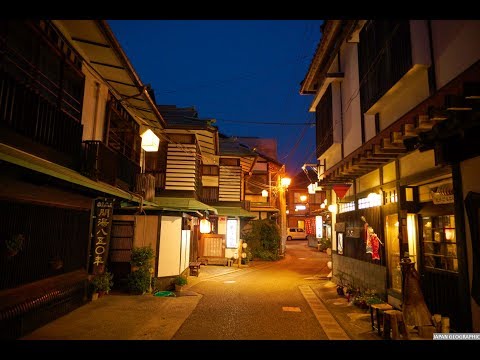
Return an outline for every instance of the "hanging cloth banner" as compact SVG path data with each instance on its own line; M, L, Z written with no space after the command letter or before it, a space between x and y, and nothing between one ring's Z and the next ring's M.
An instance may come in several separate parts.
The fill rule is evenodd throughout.
M341 199L343 198L350 188L352 184L337 184L332 187L338 197Z

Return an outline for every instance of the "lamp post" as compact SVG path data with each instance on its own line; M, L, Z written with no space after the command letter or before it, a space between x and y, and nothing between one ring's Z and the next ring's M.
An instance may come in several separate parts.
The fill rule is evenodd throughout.
M284 255L286 246L286 208L286 190L290 184L291 180L290 178L285 177L280 180L279 192L280 218L281 240L281 255Z

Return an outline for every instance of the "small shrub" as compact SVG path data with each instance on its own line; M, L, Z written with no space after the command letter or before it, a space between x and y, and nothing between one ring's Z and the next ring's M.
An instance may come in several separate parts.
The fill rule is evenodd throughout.
M113 274L107 271L103 272L105 273L100 274L96 274L93 279L91 285L92 283L93 291L96 292L103 292L108 293L111 289L113 286Z
M151 279L150 278L150 273L148 269L142 266L141 268L133 272L128 275L127 283L129 291L133 294L142 294L150 290Z
M137 247L132 249L131 258L131 262L130 260L131 265L139 267L145 266L149 266L154 258L155 256L153 249L149 246L146 246L142 247Z
M177 285L182 286L187 284L188 282L187 278L184 276L179 275L179 276L176 277L174 281L175 285Z

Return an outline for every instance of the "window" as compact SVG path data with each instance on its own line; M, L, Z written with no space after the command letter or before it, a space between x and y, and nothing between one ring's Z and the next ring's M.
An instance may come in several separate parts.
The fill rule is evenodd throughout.
M333 125L332 102L332 88L330 84L319 102L316 108L316 134L317 154L317 158L321 156L333 143Z
M399 227L398 214L387 215L385 222L385 229L387 253L388 278L389 288L390 288L398 292L402 292L402 274L400 264L400 245L398 237L399 231Z
M423 258L425 269L431 269L458 272L458 267L457 250L455 228L455 220L454 215L445 215L441 216L430 216L422 218Z
M202 174L205 175L217 175L217 177L219 173L218 168L219 170L218 166L210 165L203 165L202 168Z
M355 210L355 202L353 201L345 203L339 203L339 213L342 213L351 211Z

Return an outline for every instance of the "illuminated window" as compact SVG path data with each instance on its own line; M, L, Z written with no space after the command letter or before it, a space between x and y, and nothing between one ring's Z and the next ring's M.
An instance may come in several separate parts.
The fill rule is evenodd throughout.
M397 193L395 189L392 190L384 191L384 204L395 203L397 202Z
M413 263L414 261L415 263L415 267L418 271L417 253L416 246L417 242L416 229L416 214L407 214L407 226L408 246L409 256Z
M398 237L399 231L399 227L398 214L394 214L386 216L385 221L385 231L387 252L386 253L387 259L389 287L394 290L398 292L402 292L402 276L400 262L401 257L400 254L400 243Z
M454 215L445 215L441 216L422 217L422 229L421 233L423 238L423 259L425 268L445 271L458 272L457 247L455 237L455 220Z
M355 203L354 201L350 201L352 202L342 203L337 204L339 205L338 212L341 213L347 212L355 210Z
M361 209L373 207L381 205L382 200L382 196L380 194L374 193L370 193L367 197L359 199L358 202L358 209Z

